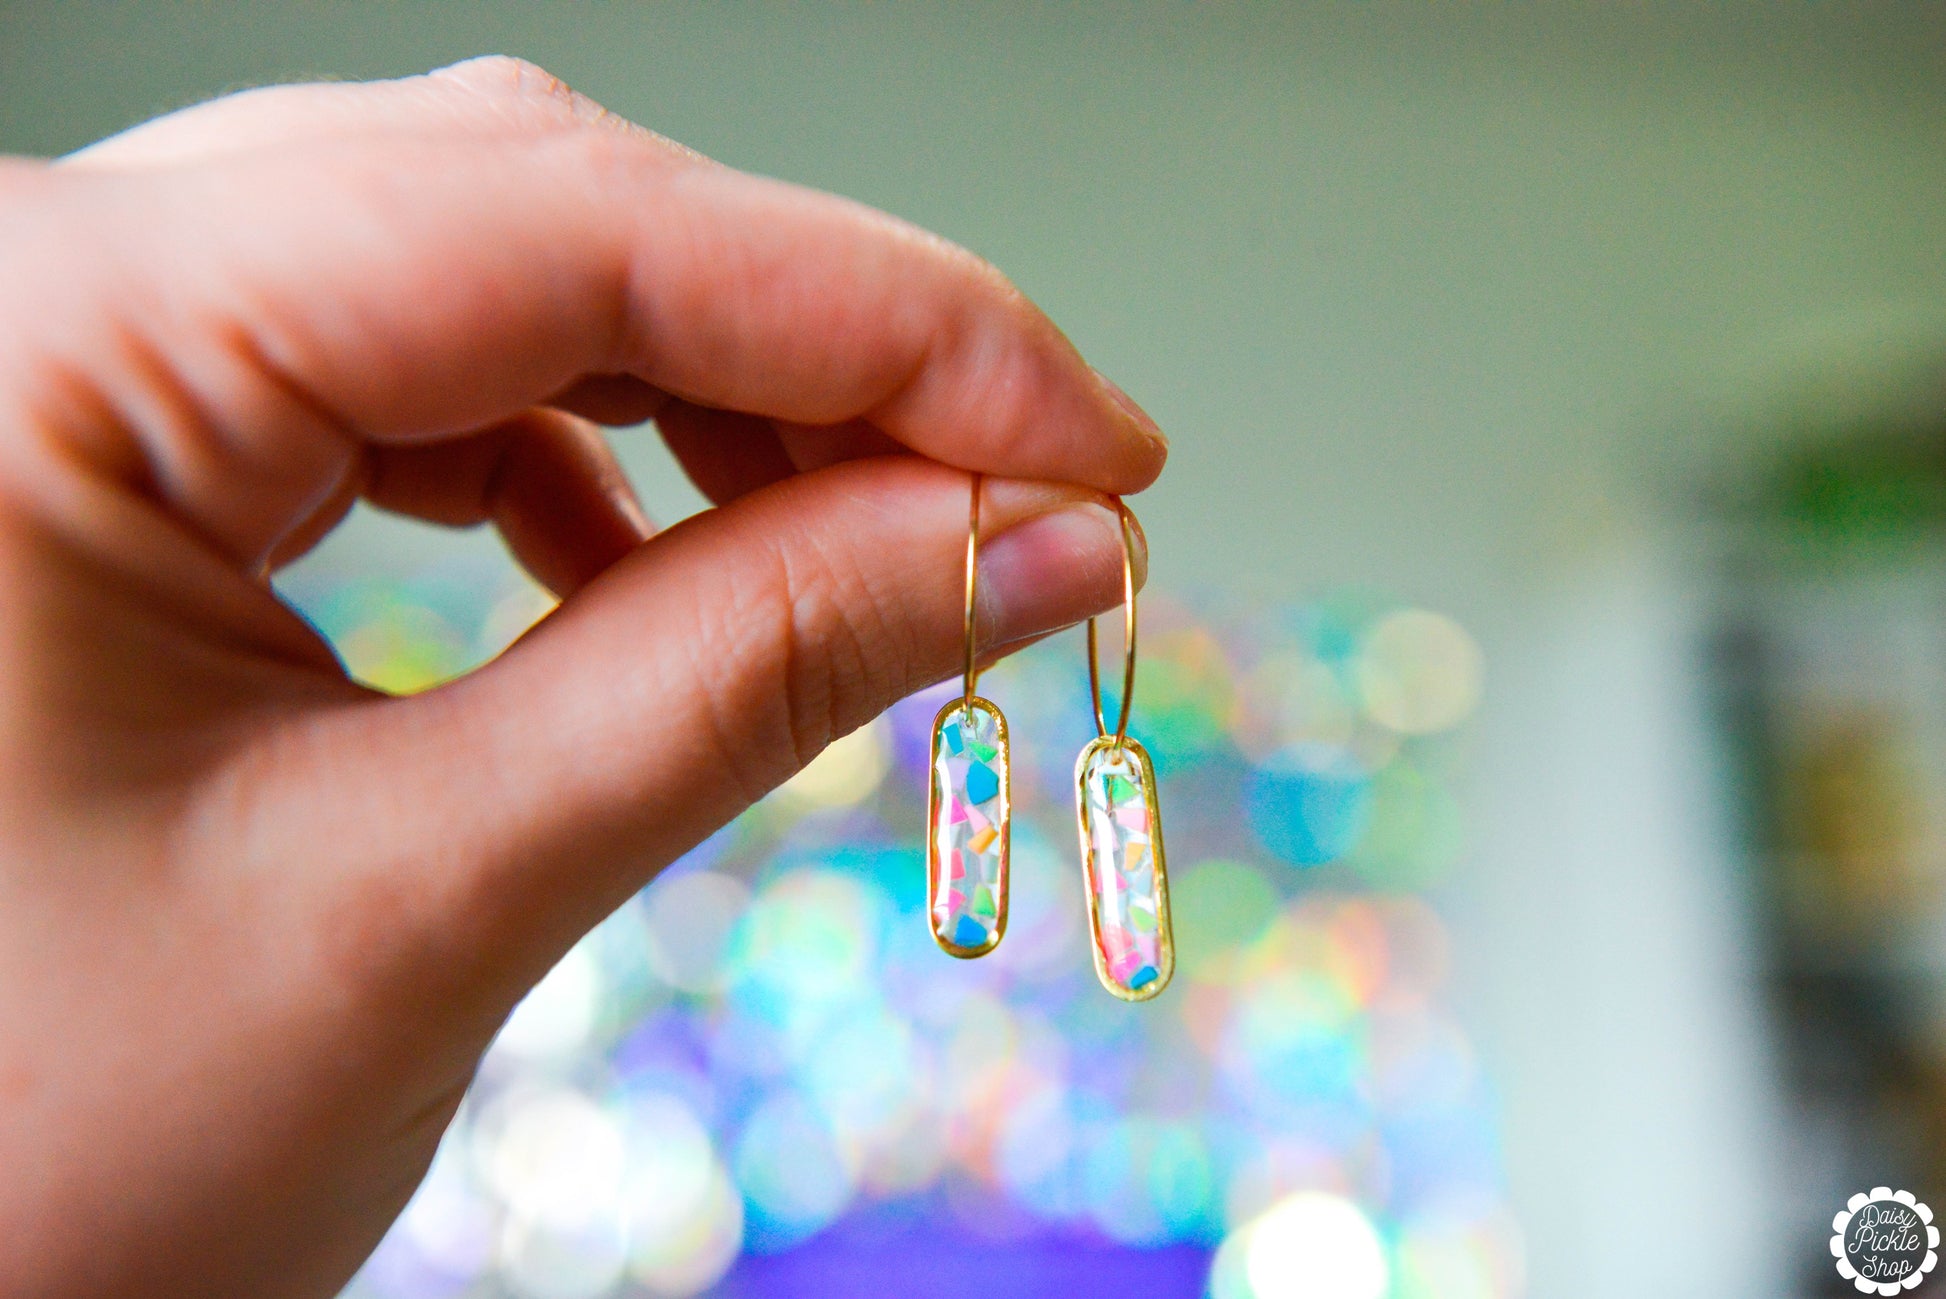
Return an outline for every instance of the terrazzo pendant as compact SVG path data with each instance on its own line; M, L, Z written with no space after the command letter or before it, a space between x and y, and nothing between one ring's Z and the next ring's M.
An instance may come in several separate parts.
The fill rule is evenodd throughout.
M1126 1001L1145 1001L1159 994L1172 979L1174 958L1164 852L1153 764L1138 740L1103 735L1085 746L1076 764L1077 809L1095 967L1107 991Z
M957 958L984 956L1001 942L1007 921L1010 811L1008 735L1005 720L997 707L982 697L952 699L936 716L932 733L928 836L929 915L934 939L943 950Z

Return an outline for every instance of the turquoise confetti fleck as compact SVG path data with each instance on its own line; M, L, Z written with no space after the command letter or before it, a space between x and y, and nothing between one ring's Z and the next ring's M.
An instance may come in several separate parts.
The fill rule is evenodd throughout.
M999 791L999 778L992 768L983 763L976 762L969 765L965 781L966 795L969 801L975 804L984 803L994 798Z

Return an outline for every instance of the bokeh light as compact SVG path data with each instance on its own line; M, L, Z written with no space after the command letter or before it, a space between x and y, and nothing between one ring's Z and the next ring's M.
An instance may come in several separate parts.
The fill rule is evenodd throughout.
M1472 711L1479 698L1483 680L1483 655L1471 636L1454 620L1431 611L1408 609L1385 615L1366 633L1356 674L1365 712L1375 720L1404 735L1436 733L1456 725Z
M764 1251L788 1248L830 1224L844 1210L855 1190L854 1172L831 1129L814 1107L786 1091L766 1100L747 1120L736 1154L736 1175L750 1213L751 1244Z
M1285 1198L1226 1240L1213 1267L1212 1290L1215 1299L1384 1299L1390 1285L1390 1269L1382 1241L1369 1217L1354 1203L1338 1195L1307 1190Z
M1362 841L1371 825L1373 778L1348 748L1309 743L1289 746L1270 755L1253 774L1246 794L1248 815L1265 850L1294 865L1315 865L1343 858Z
M500 1054L533 1061L570 1056L585 1045L599 1015L601 973L592 952L585 944L570 951L520 1003L495 1040L494 1050Z
M750 888L738 878L709 870L667 874L644 891L643 940L645 957L652 972L674 990L691 993L718 991L724 984L729 942L750 901Z
M1450 732L1478 705L1479 649L1452 620L1364 594L1226 620L1156 598L1134 731L1157 756L1171 857L1179 976L1157 1003L1129 1008L1094 986L1075 840L1072 763L1092 730L1081 658L1072 645L1042 647L995 667L982 687L1007 710L1015 741L1012 910L1007 939L991 958L961 963L936 951L923 918L926 727L957 682L918 694L833 746L801 775L673 865L569 953L519 1006L499 1036L426 1181L351 1292L386 1299L802 1294L749 1269L806 1251L890 1248L884 1240L957 1240L994 1248L1204 1249L1217 1299L1510 1299L1522 1290L1519 1235L1507 1212L1492 1094L1469 1040L1446 1006L1449 933L1427 894L1461 858L1464 840ZM414 690L486 660L552 605L532 584L447 569L391 586L364 579L309 593L307 608L373 682Z
M876 721L837 739L778 790L777 797L787 804L811 808L855 806L874 792L885 775L890 762L888 723Z

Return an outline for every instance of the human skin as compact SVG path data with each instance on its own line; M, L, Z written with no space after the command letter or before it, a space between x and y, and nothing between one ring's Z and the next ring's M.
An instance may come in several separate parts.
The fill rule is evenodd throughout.
M530 65L495 57L401 82L270 88L198 106L59 161L0 161L0 987L0 1295L329 1296L353 1274L412 1192L493 1034L520 997L573 942L675 857L893 700L958 670L969 470L984 479L980 640L990 657L1118 603L1122 553L1109 497L1149 486L1166 456L1155 427L992 268L945 242L851 203L726 169L606 113ZM358 500L449 525L490 524L564 603L492 665L417 697L388 698L350 681L327 643L275 597L268 575L316 542ZM594 425L651 418L716 508L653 536Z

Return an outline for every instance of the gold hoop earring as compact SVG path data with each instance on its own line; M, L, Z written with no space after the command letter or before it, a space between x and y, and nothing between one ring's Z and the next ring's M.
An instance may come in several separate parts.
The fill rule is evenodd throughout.
M933 722L928 810L928 910L932 935L940 948L954 957L975 958L993 951L1003 937L1007 921L1010 838L1009 745L1006 720L997 706L976 694L976 601L981 475L972 476L968 537L965 560L963 695L940 709Z
M1095 967L1100 983L1113 995L1125 1001L1145 1001L1158 995L1173 977L1174 955L1162 830L1153 762L1139 741L1127 735L1135 679L1137 626L1132 515L1118 499L1116 505L1124 552L1124 674L1119 719L1111 736L1101 702L1095 618L1087 620L1087 645L1090 687L1098 734L1080 753L1076 767L1076 804Z

